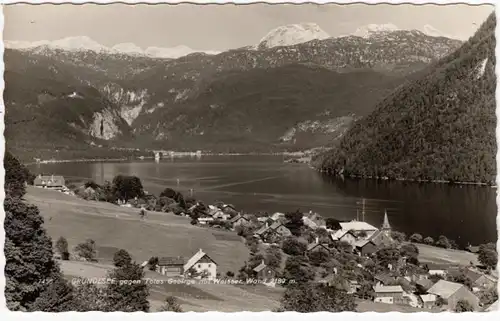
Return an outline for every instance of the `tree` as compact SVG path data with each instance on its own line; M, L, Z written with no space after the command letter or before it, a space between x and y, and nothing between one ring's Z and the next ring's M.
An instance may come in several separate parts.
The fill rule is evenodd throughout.
M451 245L448 239L444 235L440 235L436 243L436 246L448 249L451 248Z
M478 253L478 259L480 263L490 269L495 269L497 264L498 258L498 253L497 255L496 247L494 243L487 243L489 244L484 244L480 245Z
M327 262L330 256L328 251L322 248L308 253L308 258L312 265L316 266L320 266L322 263Z
M341 228L340 221L334 218L326 218L325 223L326 221L326 226L328 229L335 230L340 230Z
M165 197L176 200L177 192L174 190L170 188L166 188L160 193L160 197Z
M473 312L474 310L473 306L466 300L459 300L456 305L454 309L454 312Z
M391 231L391 237L396 241L400 243L404 242L406 239L406 234L402 232L395 231Z
M151 257L148 261L148 265L150 270L154 271L155 270L157 265L158 265L159 259L158 257L154 256L155 257Z
M389 247L384 247L379 250L375 253L375 257L377 262L377 265L382 267L386 269L390 263L393 266L395 266L401 256L400 251L396 248L392 246L387 246Z
M168 296L166 297L165 304L158 310L163 312L165 311L174 312L183 312L181 307L176 297L172 296Z
M414 243L422 243L423 239L421 234L416 233L410 236L410 241Z
M285 225L291 232L294 236L300 236L301 232L301 229L303 225L303 214L298 210L295 212L291 212L285 213L285 217L287 221Z
M77 299L74 294L74 288L69 282L64 279L62 275L59 275L46 284L46 287L37 298L29 310L31 311L52 312L61 312L74 311L78 306Z
M147 299L149 294L148 285L143 281L144 271L140 266L134 262L114 269L108 274L108 278L116 281L108 283L105 293L107 298L109 311L133 312L138 311L149 312L149 303Z
M25 192L25 184L33 184L34 177L25 166L20 163L9 151L6 151L4 157L5 179L4 184L6 196L17 197L22 197Z
M20 199L7 195L4 202L5 218L4 222L5 238L4 252L5 256L5 267L4 272L6 281L5 294L7 306L10 310L19 311L26 311L47 287L47 284L58 277L60 272L59 267L53 258L52 241L43 227L43 219L40 215L37 207L26 203Z
M65 260L69 260L69 253L68 244L67 240L63 237L61 237L57 240L56 245L56 249L60 254L62 259Z
M424 243L428 245L432 245L434 244L434 240L433 238L429 236L430 237L426 237L423 241Z
M130 255L126 250L121 249L116 252L115 253L113 257L113 262L116 267L121 267L130 264L132 261L132 259Z
M461 270L455 271L447 276L449 281L462 284L469 288L469 290L472 290L473 284L472 280L466 274L464 269L459 269Z
M89 261L97 261L96 257L97 253L95 241L91 239L87 239L84 243L80 243L75 247L74 252L81 257L84 258Z
M406 257L412 261L412 264L418 265L418 259L419 251L417 247L413 244L409 243L411 244L403 244L400 248L400 252L401 256L405 256Z
M234 272L230 271L227 271L226 274L226 276L231 278L235 276Z
M283 273L283 278L287 279L287 284L291 284L302 283L307 282L313 280L315 275L314 271L308 263L305 257L299 256L289 256L286 261Z
M307 283L301 283L292 285L287 288L281 300L280 311L292 311L304 313L313 312L333 312L354 311L356 307L353 295L348 295L345 291L337 289L336 287L327 286L315 283Z
M282 248L283 252L289 255L303 255L307 249L307 245L303 242L299 241L300 240L295 237L291 236L285 239L282 244Z
M498 292L496 287L492 287L490 288L480 292L478 296L483 307L484 306L489 306L498 300Z
M281 265L282 255L281 249L277 246L276 245L272 245L266 249L265 256L265 261L267 265L271 268L276 270L280 268Z
M123 200L127 201L136 197L142 197L144 194L143 186L139 178L135 176L131 176L117 175L113 180L113 193L119 198Z
M106 291L106 288L98 287L94 284L86 282L83 282L83 278L79 282L74 283L80 284L74 288L74 297L77 298L77 302L76 306L74 310L79 312L100 311L104 312L109 311L113 311L108 307L108 303L105 291Z

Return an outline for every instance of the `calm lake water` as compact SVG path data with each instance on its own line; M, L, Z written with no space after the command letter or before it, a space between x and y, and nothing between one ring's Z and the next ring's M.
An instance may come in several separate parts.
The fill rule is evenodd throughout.
M496 189L485 187L409 183L344 180L326 177L310 169L306 164L284 164L281 156L204 156L200 158L181 158L160 160L159 164L151 160L117 163L69 163L32 165L31 169L36 173L64 175L68 179L92 179L101 184L119 174L139 176L146 190L157 195L167 187L178 190L188 196L193 188L195 197L207 203L219 200L229 203L246 212L259 211L266 211L270 213L299 210L319 212L323 217L334 217L338 219L355 219L361 211L361 200L365 198L365 221L379 227L382 223L384 210L387 210L389 220L394 229L410 234L416 232L436 238L440 235L446 235L462 246L497 241L496 218L497 212L496 199Z

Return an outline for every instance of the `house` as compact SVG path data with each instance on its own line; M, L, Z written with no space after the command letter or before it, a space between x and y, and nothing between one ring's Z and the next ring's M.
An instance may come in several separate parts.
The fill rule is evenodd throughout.
M471 280L473 288L476 288L477 290L478 291L482 289L488 289L492 287L496 286L496 280L492 277L488 275L486 275L478 271L472 270L468 268L467 268L463 270L463 271L467 277Z
M250 223L249 219L244 215L238 214L237 215L233 217L230 221L231 225L232 223L233 228L237 226L244 225Z
M311 211L309 213L305 214L304 215L302 219L305 226L307 226L312 229L322 228L326 228L326 221L318 214Z
M337 230L337 231L333 233L330 235L332 240L341 242L339 241L345 242L351 245L353 247L357 239L356 238L352 231L348 230Z
M269 280L273 279L276 275L276 274L275 270L268 266L264 263L263 259L262 261L258 266L253 269L253 271L256 275L256 277L260 280Z
M480 248L479 246L473 246L469 244L466 248L466 250L472 253L478 253Z
M156 271L161 274L163 275L170 276L181 276L185 273L183 268L185 262L183 258L179 257L162 257L158 259L158 263L156 267Z
M479 306L479 299L465 286L461 284L443 280L439 280L438 282L431 287L428 291L429 294L433 294L442 299L444 303L444 307L449 310L454 310L454 309L459 300L466 300L477 310Z
M60 190L64 189L65 185L65 180L63 176L58 176L52 175L48 176L44 175L38 175L34 180L34 186L36 187L52 189Z
M277 212L273 214L270 218L274 221L276 221L280 219L285 218L285 215L286 214Z
M332 249L325 243L320 243L318 238L317 236L315 242L309 244L306 251L308 253L312 253L314 252L323 250L324 251L327 253L331 253Z
M364 232L368 234L372 234L378 230L379 229L365 222L359 221L351 221L349 222L340 222L341 229L347 231L360 232Z
M198 220L199 224L205 225L209 223L209 222L213 222L214 220L214 218L212 217L200 217L196 220Z
M195 254L184 264L183 269L184 273L188 276L192 276L192 273L201 274L201 277L205 277L211 279L215 278L217 273L217 263L212 259L204 252L200 248L199 251Z
M291 231L287 228L281 223L281 222L277 221L276 222L269 226L269 225L266 221L266 224L259 229L259 230L255 232L255 235L259 237L264 241L269 241L274 236L286 237L291 235Z
M376 283L377 284L385 286L393 285L396 283L397 279L397 278L385 273L381 273L374 276Z
M224 220L225 221L230 219L231 217L231 215L220 210L217 210L212 216L212 218L220 220Z
M435 305L437 297L433 294L423 294L425 295L420 295L420 298L422 302L422 307L425 309L432 309Z
M376 285L374 288L374 302L384 303L391 304L402 304L406 302L404 296L404 291L402 287L398 285L392 286Z

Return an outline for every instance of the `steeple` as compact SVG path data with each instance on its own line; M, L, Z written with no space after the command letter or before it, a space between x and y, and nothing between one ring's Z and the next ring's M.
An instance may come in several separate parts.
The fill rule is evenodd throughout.
M391 226L390 226L387 214L387 213L386 209L384 215L384 220L382 226L382 230L391 230Z

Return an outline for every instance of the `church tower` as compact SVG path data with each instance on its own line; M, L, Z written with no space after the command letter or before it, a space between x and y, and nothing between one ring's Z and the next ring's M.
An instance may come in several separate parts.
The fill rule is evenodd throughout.
M391 230L391 226L390 226L387 214L387 212L385 209L384 218L384 219L381 230L383 231L390 232Z

